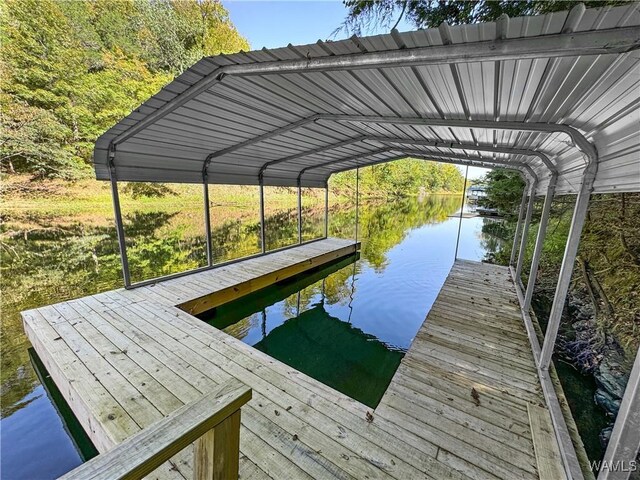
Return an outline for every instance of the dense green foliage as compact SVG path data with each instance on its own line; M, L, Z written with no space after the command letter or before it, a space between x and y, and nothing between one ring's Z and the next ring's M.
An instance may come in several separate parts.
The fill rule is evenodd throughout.
M614 338L628 353L628 359L633 359L640 344L640 194L622 193L620 194L594 195L591 200L587 218L582 234L577 259L574 266L571 296L578 296L591 304L599 326L599 343L604 346L607 336ZM538 276L537 294L550 297L554 293L576 198L572 196L559 196L554 201ZM533 228L529 235L525 260L526 274L530 265L537 229ZM541 199L537 203L538 212L542 207Z
M417 28L434 28L445 22L452 25L495 21L502 13L512 17L542 14L557 11L569 10L577 4L583 3L588 7L601 7L607 5L629 4L629 0L598 0L594 1L564 0L409 0L342 0L349 11L347 18L343 25L344 29L359 34L365 29L375 26L389 28L403 17Z
M577 260L574 266L572 287L569 296L569 305L575 296L586 299L592 304L600 329L600 341L603 345L607 337L613 338L633 359L640 343L640 194L621 193L619 194L595 195L591 199L588 214L582 234ZM537 279L535 296L544 300L553 297L569 231L576 196L557 196L553 202ZM507 175L497 170L486 176L488 201L507 212L515 212L521 199L523 184L517 175ZM506 248L497 254L494 260L504 264L508 263L514 228L512 223L500 226L488 225L492 233L504 236ZM528 276L537 232L537 226L543 202L541 197L536 203L534 222L529 232L523 273Z
M361 195L366 197L401 196L415 195L428 192L461 192L463 188L464 178L459 169L455 165L431 162L415 159L407 159L361 168L359 172L359 191ZM338 192L346 194L352 193L356 185L356 170L352 170L331 176L331 184Z
M28 172L37 177L75 178L89 172L87 168L95 139L104 131L129 113L187 67L206 55L234 52L248 47L247 41L237 33L220 1L211 0L161 0L151 1L131 0L113 1L107 0L58 2L54 0L7 0L1 14L1 55L0 99L3 126L0 141L0 164L4 172Z
M525 185L520 174L512 170L500 169L496 169L491 171L485 176L486 188L486 197L480 199L478 204L491 208L497 208L502 215L507 216L512 216L516 215L520 204L522 200L522 191Z

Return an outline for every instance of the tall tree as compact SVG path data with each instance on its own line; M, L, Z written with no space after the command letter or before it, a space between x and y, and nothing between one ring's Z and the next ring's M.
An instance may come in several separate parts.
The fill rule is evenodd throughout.
M0 165L5 172L24 171L38 177L53 176L69 178L87 174L94 141L103 132L156 92L178 74L204 56L235 52L249 47L245 39L237 33L220 1L213 0L94 0L90 2L60 2L53 0L7 0L0 14L0 103L3 127L0 133Z
M501 169L495 169L488 172L483 181L486 185L486 197L481 199L479 203L490 208L496 208L504 215L510 216L517 215L517 211L521 202L523 190L525 184L520 174L511 170Z
M562 0L342 0L349 11L342 28L348 31L359 35L370 28L390 28L398 23L402 17L417 28L434 28L445 22L452 25L494 21L502 14L507 14L511 17L533 15L571 9L576 4L583 3L588 7L598 7L629 3L630 0L588 1Z

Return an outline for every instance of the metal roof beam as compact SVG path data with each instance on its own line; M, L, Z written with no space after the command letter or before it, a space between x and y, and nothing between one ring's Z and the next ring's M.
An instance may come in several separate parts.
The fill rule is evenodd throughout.
M439 148L444 148L501 153L515 155L533 156L539 158L550 171L552 175L557 172L555 165L551 161L548 156L535 150L521 149L506 147L498 147L484 146L472 144L465 144L438 142L427 140L408 139L395 137L369 136L364 135L359 137L329 145L298 154L293 155L266 163L259 172L262 176L268 167L277 164L283 163L289 161L352 144L370 141L391 145L395 144L400 145L415 145ZM314 168L312 165L309 169Z
M246 75L277 74L316 71L344 70L414 66L437 64L450 64L489 61L512 60L626 53L640 47L640 33L635 26L617 28L506 39L451 44L378 52L328 56L323 57L240 64L221 67L226 75Z
M367 136L360 136L355 138L351 138L340 142L317 148L278 159L267 162L260 168L259 175L261 178L268 167L289 161L295 160L303 157L320 153L330 150L357 143L367 139Z
M499 130L508 130L527 131L547 133L563 133L569 136L575 145L582 151L590 151L594 148L579 131L567 125L527 122L457 120L435 119L430 119L418 117L398 117L343 115L317 114L300 120L219 151L209 154L204 162L207 166L213 159L246 147L275 137L314 122L321 121L406 124L414 125L437 126L459 128L481 128ZM314 153L314 151L288 157L263 166L262 172L271 165L302 156ZM536 154L550 170L555 167L548 157L543 158ZM324 147L320 147L319 151L324 151Z
M319 115L313 115L297 121L261 135L252 138L227 148L211 153L206 157L205 164L209 165L214 158L219 157L237 150L283 134L313 122L319 118Z
M263 175L267 167L273 164L299 158L316 153L347 145L351 143L355 143L363 141L374 141L379 143L388 144L418 145L438 147L443 147L455 149L464 149L516 155L523 155L539 157L550 170L552 175L557 174L555 167L548 157L544 154L534 150L503 148L479 146L470 144L462 144L435 142L431 141L372 136L361 136L361 137L331 145L300 154L273 161L264 165L259 174ZM310 170L320 168L347 161L368 156L370 153L354 156L305 167L300 171L297 178L299 183L303 174ZM400 148L390 147L378 150L372 154L396 150L404 150ZM435 156L448 155L444 152L434 153ZM428 154L429 152L414 151L414 153ZM457 156L457 158L470 158L466 156ZM501 162L503 164L507 164L507 162ZM508 162L510 164L514 162Z
M390 149L389 151L399 150L403 154L389 159L369 163L361 166L369 166L396 160L407 158L414 158L431 161L457 164L494 167L498 166L503 168L507 168L511 166L516 166L520 169L524 169L534 180L537 180L537 176L531 167L524 163L503 161L495 159L485 159L481 157L470 157L462 155L450 154L433 155L433 156L425 154L426 152L415 151L400 149ZM332 174L350 170L356 167L347 167L349 168L340 169L333 171Z
M380 149L362 154L352 156L330 161L315 165L303 168L299 173L297 178L299 183L304 174L308 171L313 169L322 168L333 164L351 161L356 161L360 159L369 157L370 156L384 153L397 150L397 149L389 147L385 147Z
M365 116L351 115L321 115L315 120L362 123L384 123L414 125L435 126L459 128L476 128L496 130L508 130L550 133L563 133L569 136L576 147L588 156L595 156L595 149L582 133L573 127L565 124L548 123L502 121L470 120L444 119L433 119L414 117Z
M443 154L431 156L425 154L425 152L416 152L408 150L387 147L361 155L358 155L311 166L301 170L298 176L298 182L304 174L310 170L321 168L341 163L361 160L371 156L389 152L398 151L403 153L386 159L363 163L361 166L369 166L406 158L417 158L439 162L461 164L468 164L478 166L484 166L492 168L498 166L505 168L516 167L520 170L525 170L533 179L537 180L537 176L531 167L522 162L511 162L494 159L488 159L451 154ZM346 168L332 171L331 174L338 173L355 168L351 166Z
M513 165L518 165L527 172L532 179L537 182L538 178L533 169L525 163L521 162L517 162L503 161L495 159L485 159L481 157L469 157L462 155L451 154L435 155L433 156L424 154L424 152L403 150L403 153L412 158L430 159L437 162L442 159L446 159L462 161L470 160L480 164L499 166L503 168Z
M466 160L443 158L434 158L426 156L412 156L412 158L416 158L420 160L459 165L465 165L486 168L494 168L496 167L503 168L520 172L526 183L529 184L530 178L524 164L516 162L511 164L505 164L504 162L496 163L485 160L481 161L473 159ZM408 158L406 154L404 154L381 161L377 161L364 166L369 166ZM354 169L354 166L331 173L337 173Z
M574 56L616 54L624 53L640 48L640 32L636 26L609 29L563 33L550 35L442 45L380 52L362 53L290 60L251 63L222 66L212 72L114 138L110 144L117 145L164 117L219 82L227 75L254 75L294 73L299 72L366 69L437 64L450 64L486 61L517 60L535 58L550 58Z
M375 141L380 143L396 145L401 144L408 145L455 149L478 151L482 152L499 153L528 156L533 156L539 158L550 171L552 173L557 171L556 167L546 154L536 150L512 148L508 147L496 147L480 145L443 142L439 142L424 140L404 139L370 136L365 139Z

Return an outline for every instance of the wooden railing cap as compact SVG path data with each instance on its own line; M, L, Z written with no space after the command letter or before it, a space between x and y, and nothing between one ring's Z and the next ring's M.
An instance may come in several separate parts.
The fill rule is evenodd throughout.
M163 463L235 413L252 398L252 389L235 378L217 386L217 387L197 400L181 407L166 417L135 434L113 448L78 467L60 478L66 480L102 479L106 480L121 479L139 479L150 473Z

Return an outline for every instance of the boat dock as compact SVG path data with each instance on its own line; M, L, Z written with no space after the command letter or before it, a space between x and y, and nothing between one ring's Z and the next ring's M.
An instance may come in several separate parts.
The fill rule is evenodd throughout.
M376 410L376 414L394 423L437 447L436 458L462 471L471 478L495 478L545 478L560 479L565 478L549 412L544 406L544 400L509 269L505 267L458 259L455 263L442 289Z
M377 409L373 410L190 315L331 261L356 252L356 245L351 241L330 238L131 290L120 289L24 312L24 327L37 353L98 451L103 453L189 403L196 401L221 384L236 379L252 389L252 398L241 410L239 478L354 478L513 479L562 478L562 469L549 414L546 409L508 268L458 260ZM191 445L153 472L151 478L192 478L194 458Z

